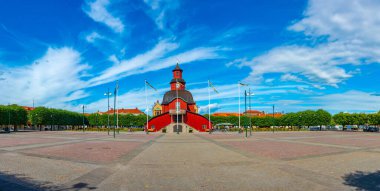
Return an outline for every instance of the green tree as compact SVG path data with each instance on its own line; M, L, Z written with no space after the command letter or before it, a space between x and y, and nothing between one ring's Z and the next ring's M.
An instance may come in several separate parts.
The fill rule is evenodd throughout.
M317 120L317 125L321 126L320 127L320 130L322 130L322 126L324 125L326 126L331 124L331 121L332 117L330 113L324 110L320 109L315 112Z

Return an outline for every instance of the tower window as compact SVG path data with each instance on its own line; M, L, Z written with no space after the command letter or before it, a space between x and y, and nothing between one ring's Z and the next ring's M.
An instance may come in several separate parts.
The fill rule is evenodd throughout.
M179 71L176 71L176 76L179 77Z

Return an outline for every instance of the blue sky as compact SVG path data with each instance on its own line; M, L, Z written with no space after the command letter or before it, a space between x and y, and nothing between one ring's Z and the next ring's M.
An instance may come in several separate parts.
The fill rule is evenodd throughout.
M169 90L172 69L179 59L189 89L203 112L207 111L208 104L207 79L211 80L220 93L212 93L211 107L213 112L236 112L238 108L238 81L248 83L250 87L242 87L241 96L245 89L251 88L255 95L252 99L252 109L270 112L273 103L279 113L322 108L334 113L342 111L353 112L373 112L380 109L380 97L374 95L379 94L380 74L380 2L375 0L337 0L333 1L315 0L306 1L298 0L285 1L281 0L266 1L262 0L215 1L133 0L68 0L62 1L40 0L31 1L14 0L0 2L0 104L12 103L31 106L34 99L37 106L53 107L79 111L82 104L86 105L89 112L106 109L107 101L104 95L108 88L114 89L116 79L120 82L119 108L145 108L144 83L145 78L157 88L157 93L149 88L148 97L151 106L155 100L161 100L164 93Z

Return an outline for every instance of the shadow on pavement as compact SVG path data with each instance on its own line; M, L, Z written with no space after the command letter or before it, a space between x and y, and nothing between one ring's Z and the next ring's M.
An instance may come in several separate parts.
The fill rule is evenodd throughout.
M57 191L70 191L89 190L93 190L97 189L97 187L93 187L88 184L83 182L77 183L73 185L70 187L52 186L52 183L48 182L42 182L34 180L33 179L22 174L11 174L3 172L0 172L0 191L48 191L52 190Z
M369 172L357 171L353 173L348 174L343 177L344 181L345 181L344 184L356 188L356 190L371 191L380 191L380 169L379 171L373 172Z
M26 190L30 191L51 190L55 190L58 188L54 186L51 186L52 184L48 182L41 182L33 180L33 179L22 174L12 174L4 172L0 172L0 191L22 191Z

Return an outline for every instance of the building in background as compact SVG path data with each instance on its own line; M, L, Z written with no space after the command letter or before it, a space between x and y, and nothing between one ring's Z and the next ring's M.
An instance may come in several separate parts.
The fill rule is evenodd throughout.
M273 113L265 113L264 111L252 110L248 110L245 112L241 113L241 116L256 117L263 117L268 116L273 117ZM238 117L239 115L239 113L235 112L215 112L217 113L213 113L212 116L218 116L223 117L234 116ZM284 115L284 114L279 112L275 112L274 117L280 117Z
M166 92L161 103L156 102L153 107L153 118L149 120L148 129L150 131L159 131L165 128L167 132L188 132L191 130L202 132L209 131L211 127L211 122L206 118L198 113L198 108L195 102L191 93L186 88L186 83L182 76L183 71L178 64L172 71L173 77L170 83L170 91Z
M144 115L144 113L136 107L137 108L131 109L127 109L121 108L123 109L117 109L115 113L118 113L120 115L132 114L133 115ZM105 114L114 114L114 109L111 108L111 109L105 112L99 112L100 115Z

